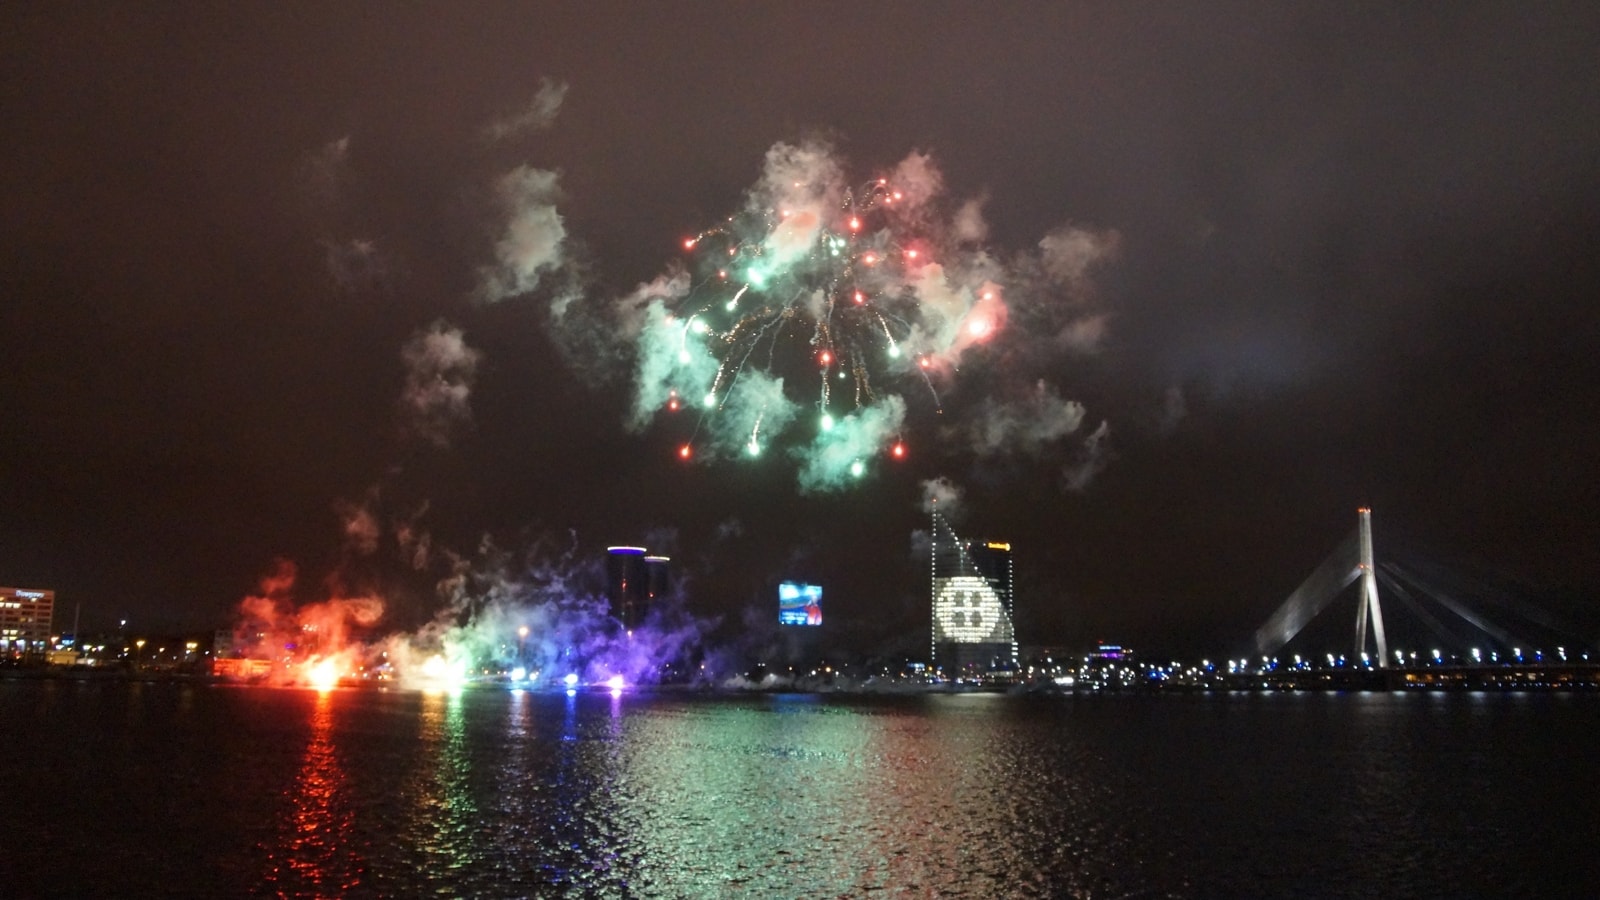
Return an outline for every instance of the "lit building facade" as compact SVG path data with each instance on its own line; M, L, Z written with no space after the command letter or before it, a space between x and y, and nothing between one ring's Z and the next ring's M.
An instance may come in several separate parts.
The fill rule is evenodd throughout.
M665 597L670 592L670 557L652 555L644 558L646 594L646 604L647 608Z
M632 631L644 621L652 605L670 592L670 557L650 555L644 547L616 546L607 548L607 596L611 613L627 630Z
M998 541L963 541L940 515L934 512L932 550L932 658L934 666L953 677L980 677L999 670L1013 671L1017 668L1018 650L1014 627L1014 574L1010 544Z
M53 590L0 587L0 654L10 659L32 654L42 656L48 651L53 621L55 594Z

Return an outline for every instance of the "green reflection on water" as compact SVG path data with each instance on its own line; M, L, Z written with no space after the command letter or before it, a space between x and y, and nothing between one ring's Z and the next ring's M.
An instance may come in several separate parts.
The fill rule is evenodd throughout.
M615 814L624 821L637 848L635 888L665 896L856 896L878 891L959 896L1068 896L1089 893L1070 859L1043 870L1040 861L1078 843L1049 823L1062 818L1048 813L1076 807L1066 784L1078 782L1074 775L1054 776L1038 767L1044 748L1019 746L1011 740L1003 706L986 698L938 698L922 706L853 704L814 696L777 696L736 703L660 704L647 716L627 717Z
M484 855L474 839L479 813L470 790L471 767L466 738L465 716L460 692L431 692L422 695L419 720L421 741L427 754L415 774L410 832L416 836L416 845L425 858L426 871L439 872L469 867Z
M873 756L881 732L872 718L803 698L778 698L765 706L709 706L631 720L633 729L623 763L634 836L642 846L640 869L646 881L661 885L723 886L748 890L769 886L827 885L865 887L857 853L837 853L836 841L861 841L875 813L868 806L875 790L863 759Z

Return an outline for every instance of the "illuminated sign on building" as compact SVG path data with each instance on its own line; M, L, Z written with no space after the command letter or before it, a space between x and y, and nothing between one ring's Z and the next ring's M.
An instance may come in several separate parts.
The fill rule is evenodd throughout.
M821 599L822 595L822 586L790 582L783 582L778 585L779 605L779 625L819 626L822 621Z
M986 541L965 541L956 535L942 515L933 514L932 571L932 659L948 673L970 675L1016 668L1018 652L1013 622L1014 591L1010 542Z
M1010 645L1013 641L1010 618L996 590L982 576L954 576L941 579L936 583L933 605L935 621L935 640L962 643L992 643Z

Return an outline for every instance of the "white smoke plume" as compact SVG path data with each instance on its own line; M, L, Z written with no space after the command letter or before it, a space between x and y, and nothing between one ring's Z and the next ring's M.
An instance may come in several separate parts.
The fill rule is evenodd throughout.
M304 212L322 236L318 241L328 273L337 288L345 292L356 292L386 285L395 273L396 266L373 238L350 234L361 227L349 222L354 212L349 198L353 179L350 162L353 141L348 135L332 141L306 154L302 163L299 187Z
M1110 317L1110 313L1100 313L1072 320L1065 324L1057 335L1057 340L1064 348L1084 354L1092 354L1098 352L1106 336Z
M1079 291L1084 287L1092 269L1104 262L1115 258L1120 248L1121 236L1116 230L1097 231L1073 225L1067 225L1054 230L1039 242L1042 263L1046 271L1057 284Z
M373 240L356 238L344 241L323 240L324 258L329 273L338 287L346 292L363 290L384 284L390 278L392 266Z
M480 294L490 302L528 293L538 287L542 276L562 267L566 232L564 222L555 205L559 195L557 173L522 165L504 176L497 186L498 198L507 217L504 233L495 248L497 265L482 270Z
M925 564L932 552L932 533L927 529L912 529L910 537L910 556L912 560Z
M302 167L303 173L303 187L307 201L320 211L336 205L342 197L346 178L352 136L347 135L331 141L306 155Z
M1024 399L1013 403L986 404L967 430L970 448L980 456L1007 454L1037 456L1053 443L1079 429L1085 414L1085 407L1077 401L1063 399L1054 386L1040 379Z
M765 157L762 178L750 195L749 202L756 211L774 209L791 213L806 210L818 213L837 204L843 193L843 173L832 147L825 142L813 140L796 145L780 142L769 149Z
M430 532L422 528L419 524L428 511L430 505L429 501L423 501L410 515L394 519L392 524L399 560L415 571L425 570L431 562L432 538Z
M1186 398L1181 387L1176 384L1168 387L1164 393L1162 411L1158 429L1163 435L1172 433L1188 415Z
M616 301L614 305L618 337L629 341L637 339L651 319L650 307L653 303L660 306L680 300L690 292L690 278L688 273L679 267L647 283L642 283L630 294Z
M1110 453L1109 440L1110 429L1108 421L1102 421L1098 428L1085 439L1075 460L1063 470L1063 484L1066 489L1075 492L1083 492L1100 472L1108 465Z
M469 399L481 353L466 344L461 331L441 320L412 336L402 349L401 355L406 367L406 380L399 403L404 427L411 433L439 447L448 447L455 428L471 419Z
M963 508L964 490L944 475L921 482L921 500L918 508L923 512L930 514L936 511L948 521L955 522L960 516Z
M960 243L979 243L986 239L988 234L988 225L982 211L985 200L980 198L968 201L959 208L954 216L952 236Z
M381 533L381 529L371 508L373 498L370 494L364 503L358 503L347 501L341 501L335 504L335 510L340 518L346 549L363 556L371 555L377 551Z
M490 123L484 130L484 137L491 142L500 141L528 131L545 129L551 125L560 109L569 86L562 82L554 82L542 78L539 90L528 106L516 113Z
M890 181L900 193L900 211L904 213L918 211L943 192L944 182L942 173L934 163L930 155L913 151L896 166L889 177Z

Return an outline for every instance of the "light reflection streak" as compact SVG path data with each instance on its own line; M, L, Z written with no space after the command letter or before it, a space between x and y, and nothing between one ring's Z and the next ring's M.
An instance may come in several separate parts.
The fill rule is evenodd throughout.
M654 716L629 722L630 741L652 748L652 752L621 755L622 777L635 793L631 807L644 813L631 826L641 849L639 864L644 882L668 886L717 885L758 896L770 893L852 895L851 885L863 886L855 854L835 852L834 841L855 840L874 822L883 820L875 790L859 758L871 744L873 721L854 714L835 714L815 697L765 698L757 706L699 707L684 715ZM781 805L761 802L773 796L787 798Z
M511 701L508 705L507 735L512 739L512 745L518 745L532 736L529 692L516 688L510 692Z
M312 731L294 787L288 796L293 804L280 824L278 839L269 852L269 867L265 881L279 885L279 896L338 897L361 885L366 867L363 858L347 839L355 818L349 802L345 773L340 765L332 737L334 700L330 693L318 692L315 697L311 720Z
M473 838L477 828L477 810L469 786L470 766L465 739L465 716L461 692L430 692L422 693L419 722L425 762L416 772L415 799L411 809L412 833L433 871L455 871L472 865L482 855Z

